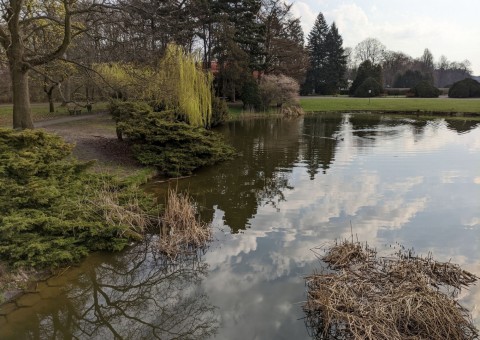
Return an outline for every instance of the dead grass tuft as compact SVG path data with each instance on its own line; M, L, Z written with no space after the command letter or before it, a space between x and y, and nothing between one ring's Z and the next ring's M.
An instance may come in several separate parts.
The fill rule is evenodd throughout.
M126 194L120 192L106 183L94 192L93 199L84 199L90 203L90 208L95 210L96 214L101 215L104 221L110 225L120 227L123 231L122 236L131 238L141 240L145 231L153 227L160 225L160 220L158 216L153 216L149 214L144 210L135 190L130 191Z
M477 339L479 334L473 323L468 311L455 300L460 288L469 286L478 279L475 275L463 270L456 264L436 262L430 255L426 258L414 256L411 251L401 251L391 257L378 257L375 251L357 242L344 241L331 247L322 258L334 272L315 273L306 278L308 298L304 306L307 323L316 339Z
M212 232L211 225L203 222L198 218L196 206L190 197L186 194L178 193L174 190L170 189L168 193L168 197L162 222L161 236L159 242L159 250L171 258L176 258L177 256L196 252L200 249L205 248L207 244L212 238Z

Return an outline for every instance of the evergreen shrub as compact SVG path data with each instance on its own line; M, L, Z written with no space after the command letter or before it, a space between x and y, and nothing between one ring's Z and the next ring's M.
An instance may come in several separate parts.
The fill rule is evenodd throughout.
M415 97L426 98L438 98L438 97L441 93L441 91L430 83L430 82L424 80L420 82L415 86L410 89L410 92L414 94Z
M243 103L243 109L251 111L256 110L260 110L262 106L261 99L259 93L259 88L257 83L254 79L250 79L244 83L241 90L241 99Z
M118 139L123 140L123 131L121 127L118 123L127 121L132 120L140 119L148 115L152 110L151 106L144 102L118 101L112 101L109 106L109 111L113 118L116 123L116 132Z
M356 92L357 88L363 84L369 77L375 79L378 84L383 84L382 75L382 66L373 64L370 60L366 60L360 64L358 69L356 73L356 76L349 90L351 95L356 96Z
M128 244L129 240L141 238L142 229L152 222L144 212L153 209L155 205L152 199L148 198L135 186L127 186L109 176L85 172L91 163L81 163L71 157L72 145L64 142L60 137L38 130L17 131L0 128L0 219L0 259L13 267L56 267L76 262L91 251L100 250L120 250Z
M476 80L469 78L456 82L449 88L448 96L452 98L463 98L476 97L480 97L480 83Z
M212 101L212 108L211 127L213 127L218 126L222 124L227 120L229 112L228 107L226 101L218 97L214 97Z
M381 85L373 78L369 77L357 88L354 94L355 97L374 97L378 96L382 93L383 89ZM370 90L371 92L368 91Z
M126 135L133 144L134 155L142 164L156 167L164 174L170 177L175 177L191 174L193 170L203 166L211 165L233 157L234 151L232 147L228 146L219 134L201 127L195 127L175 119L175 112L171 111L154 112L150 111L146 114L141 110L141 114L135 113L123 116L125 120L117 121L117 129ZM120 103L117 105L125 105L126 109L135 107L128 103Z

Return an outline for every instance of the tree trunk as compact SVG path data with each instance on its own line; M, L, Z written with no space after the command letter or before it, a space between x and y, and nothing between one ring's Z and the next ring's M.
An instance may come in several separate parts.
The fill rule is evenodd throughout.
M28 69L22 67L21 63L13 63L11 70L13 97L13 129L33 129L34 127L31 115L30 99L29 95L28 78Z
M63 81L62 86L63 84L63 92L62 103L61 105L62 107L67 105L71 100L71 90L70 81L68 77Z
M50 113L54 113L55 111L54 105L53 94L54 89L57 85L58 84L54 84L48 88L47 85L48 79L44 79L44 92L46 93L49 105L49 111Z
M54 103L53 98L53 93L51 92L48 93L49 110L50 113L54 113L55 111Z

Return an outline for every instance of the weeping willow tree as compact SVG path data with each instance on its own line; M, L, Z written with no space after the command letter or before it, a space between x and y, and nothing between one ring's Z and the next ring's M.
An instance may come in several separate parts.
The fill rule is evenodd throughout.
M185 52L181 47L171 43L167 48L164 56L159 61L155 67L145 66L137 66L126 63L120 63L100 64L96 66L96 70L111 89L121 94L123 98L148 101L163 106L169 110L174 110L178 116L193 126L210 126L212 111L212 84L213 78L211 73L203 71L200 66L199 57Z
M108 63L98 64L94 66L95 71L100 75L102 81L107 84L107 88L105 92L111 93L115 98L130 99L128 98L140 100L144 97L142 93L142 88L153 80L151 70L147 68L139 68L132 64L128 63L116 62L118 63Z

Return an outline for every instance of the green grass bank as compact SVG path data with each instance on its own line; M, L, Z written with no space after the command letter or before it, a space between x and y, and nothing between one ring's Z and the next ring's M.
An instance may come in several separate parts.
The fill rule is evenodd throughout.
M391 97L375 98L356 98L340 96L338 97L300 97L300 103L305 112L322 112L326 111L343 112L356 112L360 111L375 112L408 113L457 113L476 114L480 115L480 99L464 99L442 98L395 98Z

